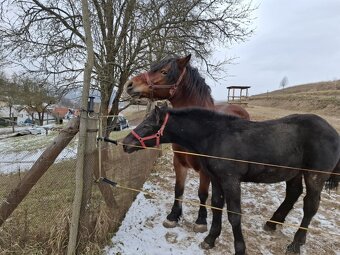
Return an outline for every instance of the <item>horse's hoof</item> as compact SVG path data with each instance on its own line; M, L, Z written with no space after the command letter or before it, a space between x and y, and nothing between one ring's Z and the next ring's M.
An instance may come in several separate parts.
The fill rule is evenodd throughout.
M207 243L208 242L203 241L200 245L201 248L205 250L212 249L214 246Z
M291 244L287 246L286 254L300 254L300 244L292 242Z
M269 223L270 224L266 223L263 227L264 230L270 232L274 232L276 229L276 225L273 224L273 225Z
M175 228L177 226L177 222L175 221L171 221L166 219L166 220L163 221L163 226L166 228Z
M194 224L194 232L199 233L203 233L207 231L208 229L206 224Z

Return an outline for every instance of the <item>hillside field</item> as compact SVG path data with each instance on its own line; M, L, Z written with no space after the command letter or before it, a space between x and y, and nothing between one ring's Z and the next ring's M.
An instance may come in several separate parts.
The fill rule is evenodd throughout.
M329 116L340 117L340 80L335 80L337 81L321 82L294 86L279 90L252 96L250 98L250 104L254 105L278 108L296 111L310 112Z

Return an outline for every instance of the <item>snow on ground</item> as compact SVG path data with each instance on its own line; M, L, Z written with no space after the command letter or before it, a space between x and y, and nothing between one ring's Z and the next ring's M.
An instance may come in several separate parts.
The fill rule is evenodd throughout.
M223 224L222 233L213 250L205 251L198 247L208 233L193 233L193 226L199 207L185 203L183 206L184 216L177 228L167 229L162 226L163 221L170 210L173 202L174 174L172 170L172 152L170 151L160 158L143 189L156 195L151 197L140 192L129 210L117 233L112 237L112 246L105 249L108 255L120 254L129 255L143 254L154 255L162 254L166 255L189 254L201 255L206 254L234 254L234 248L231 227L227 219L226 212L223 213ZM270 255L285 254L286 246L292 241L296 229L289 226L278 227L275 232L270 233L263 230L264 221L270 218L272 214L277 208L284 197L285 183L273 184L260 184L242 183L242 211L245 216L242 217L242 226L248 254L257 254ZM314 218L310 226L311 230L307 236L307 242L300 251L302 255L322 254L329 255L340 255L340 195L333 191L330 194L323 190L321 203L318 213ZM197 201L198 175L193 171L189 171L185 194L185 199ZM288 216L286 222L299 225L303 213L302 208L303 194ZM208 228L210 227L212 215L209 208L208 213Z
M58 133L56 132L49 132L49 134L31 135L12 137L0 140L0 152L1 156L0 161L0 173L8 173L20 171L25 171L30 169L34 163L48 146L50 145ZM57 157L56 162L59 162L66 159L76 158L76 143L74 142L65 148Z

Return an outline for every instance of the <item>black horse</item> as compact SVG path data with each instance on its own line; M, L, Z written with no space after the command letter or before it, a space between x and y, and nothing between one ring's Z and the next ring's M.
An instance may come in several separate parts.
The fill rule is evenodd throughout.
M129 153L147 146L154 146L160 143L175 143L195 153L211 155L215 157L199 157L204 170L210 176L212 184L212 207L222 208L227 203L228 213L228 219L232 227L236 254L245 254L246 248L241 229L241 211L240 182L270 183L286 181L286 196L283 202L266 225L267 229L275 229L277 222L283 222L296 201L303 191L302 178L304 178L306 189L303 208L304 214L300 227L296 233L293 242L287 247L287 251L299 253L301 245L305 243L307 229L312 218L318 210L320 195L326 181L332 189L337 187L340 180L340 143L339 134L323 119L313 114L292 115L279 119L260 122L253 122L235 117L222 114L204 109L193 108L182 110L156 108L151 115L147 118L126 137L123 142L125 151ZM221 231L222 210L212 209L213 219L209 234L201 244L202 248L212 248ZM247 161L260 162L263 164L254 164L245 162L225 160L220 157L237 159ZM286 166L290 168L278 167L272 165ZM315 171L306 171L310 169Z

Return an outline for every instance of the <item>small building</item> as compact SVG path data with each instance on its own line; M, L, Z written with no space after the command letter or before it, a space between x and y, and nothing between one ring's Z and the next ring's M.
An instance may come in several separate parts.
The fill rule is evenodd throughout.
M231 103L243 103L243 101L247 100L249 96L248 92L248 88L249 90L250 86L229 86L227 87L228 91L228 96L227 101Z

